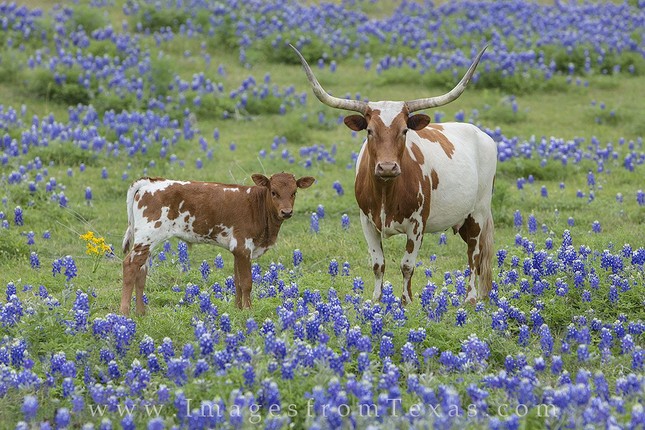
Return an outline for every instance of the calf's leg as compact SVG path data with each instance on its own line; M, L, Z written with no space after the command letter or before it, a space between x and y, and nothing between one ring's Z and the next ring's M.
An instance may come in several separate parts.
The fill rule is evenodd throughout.
M147 245L135 244L130 251L125 257L123 261L123 286L120 307L121 314L128 316L130 312L130 307L133 291L136 286L137 296L137 313L141 314L145 313L143 301L143 293L147 271L147 260L150 254L150 247Z
M236 306L241 309L246 308L251 308L252 273L251 272L251 261L250 256L246 253L241 252L239 253L234 253L234 267L236 291Z

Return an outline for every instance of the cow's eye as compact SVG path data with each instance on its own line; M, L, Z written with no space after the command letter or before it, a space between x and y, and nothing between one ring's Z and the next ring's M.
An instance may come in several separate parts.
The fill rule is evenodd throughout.
M294 192L291 197L294 198L296 197L296 192Z
M367 129L367 133L368 137L372 136L373 134L373 133L372 129Z
M274 191L272 191L272 197L276 198L278 197L278 193Z
M405 128L407 129L403 129L402 132L403 135L406 135L409 129Z

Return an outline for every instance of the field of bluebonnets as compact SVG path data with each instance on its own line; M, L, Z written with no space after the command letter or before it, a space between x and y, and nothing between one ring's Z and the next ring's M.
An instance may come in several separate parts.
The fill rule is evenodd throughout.
M645 192L644 12L642 1L544 4L526 1L421 3L356 0L322 4L316 2L172 0L95 0L62 6L36 1L0 4L0 282L7 291L0 306L0 416L3 428L311 428L555 428L644 428L644 334ZM426 236L414 281L415 303L400 306L402 237L385 241L387 286L380 304L371 301L373 278L353 195L353 168L363 137L343 127L342 113L323 106L313 97L297 58L285 43L299 47L328 91L346 97L403 100L441 94L458 82L475 53L486 43L490 45L469 88L460 99L431 113L437 121L465 121L477 124L499 143L499 159L493 206L496 229L495 285L489 302L465 306L466 245L450 232ZM284 224L277 246L253 265L253 310L235 309L232 258L224 249L170 241L150 260L146 317L117 315L121 284L121 239L126 227L125 193L130 182L143 175L249 184L251 173L284 171L317 177L315 186L298 194L295 217Z

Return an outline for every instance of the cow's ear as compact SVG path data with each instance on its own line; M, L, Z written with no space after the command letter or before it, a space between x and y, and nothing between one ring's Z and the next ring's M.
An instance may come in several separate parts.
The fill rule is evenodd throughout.
M269 188L270 184L270 180L265 175L259 174L252 174L252 179L255 184L259 186L263 186Z
M367 128L367 120L361 115L351 115L344 118L344 122L349 129L356 131L360 131Z
M304 176L306 177L302 177L296 181L297 187L300 188L307 188L311 186L314 182L316 178L309 176Z
M423 114L417 114L409 117L407 123L408 128L417 131L422 129L426 127L431 121L430 116Z

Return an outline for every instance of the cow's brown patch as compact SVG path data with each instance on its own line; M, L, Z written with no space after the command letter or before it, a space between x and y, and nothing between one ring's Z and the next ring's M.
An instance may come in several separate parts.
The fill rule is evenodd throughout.
M416 161L419 165L423 165L424 163L424 156L420 148L414 143L412 143L411 148L413 154L416 160Z
M459 230L460 235L468 247L468 262L472 272L479 274L480 269L479 258L481 254L481 245L478 255L474 257L475 248L477 244L477 239L481 231L481 227L474 219L471 215L469 215Z
M443 126L436 124L431 124L425 128L421 130L417 131L417 133L420 137L429 141L439 143L445 153L447 157L451 159L453 154L455 150L454 144L442 133Z
M408 238L406 245L406 250L408 254L411 254L413 252L414 248L414 241L410 238Z
M436 190L438 188L439 182L439 178L437 172L433 169L432 168L430 177L431 175L432 190Z

